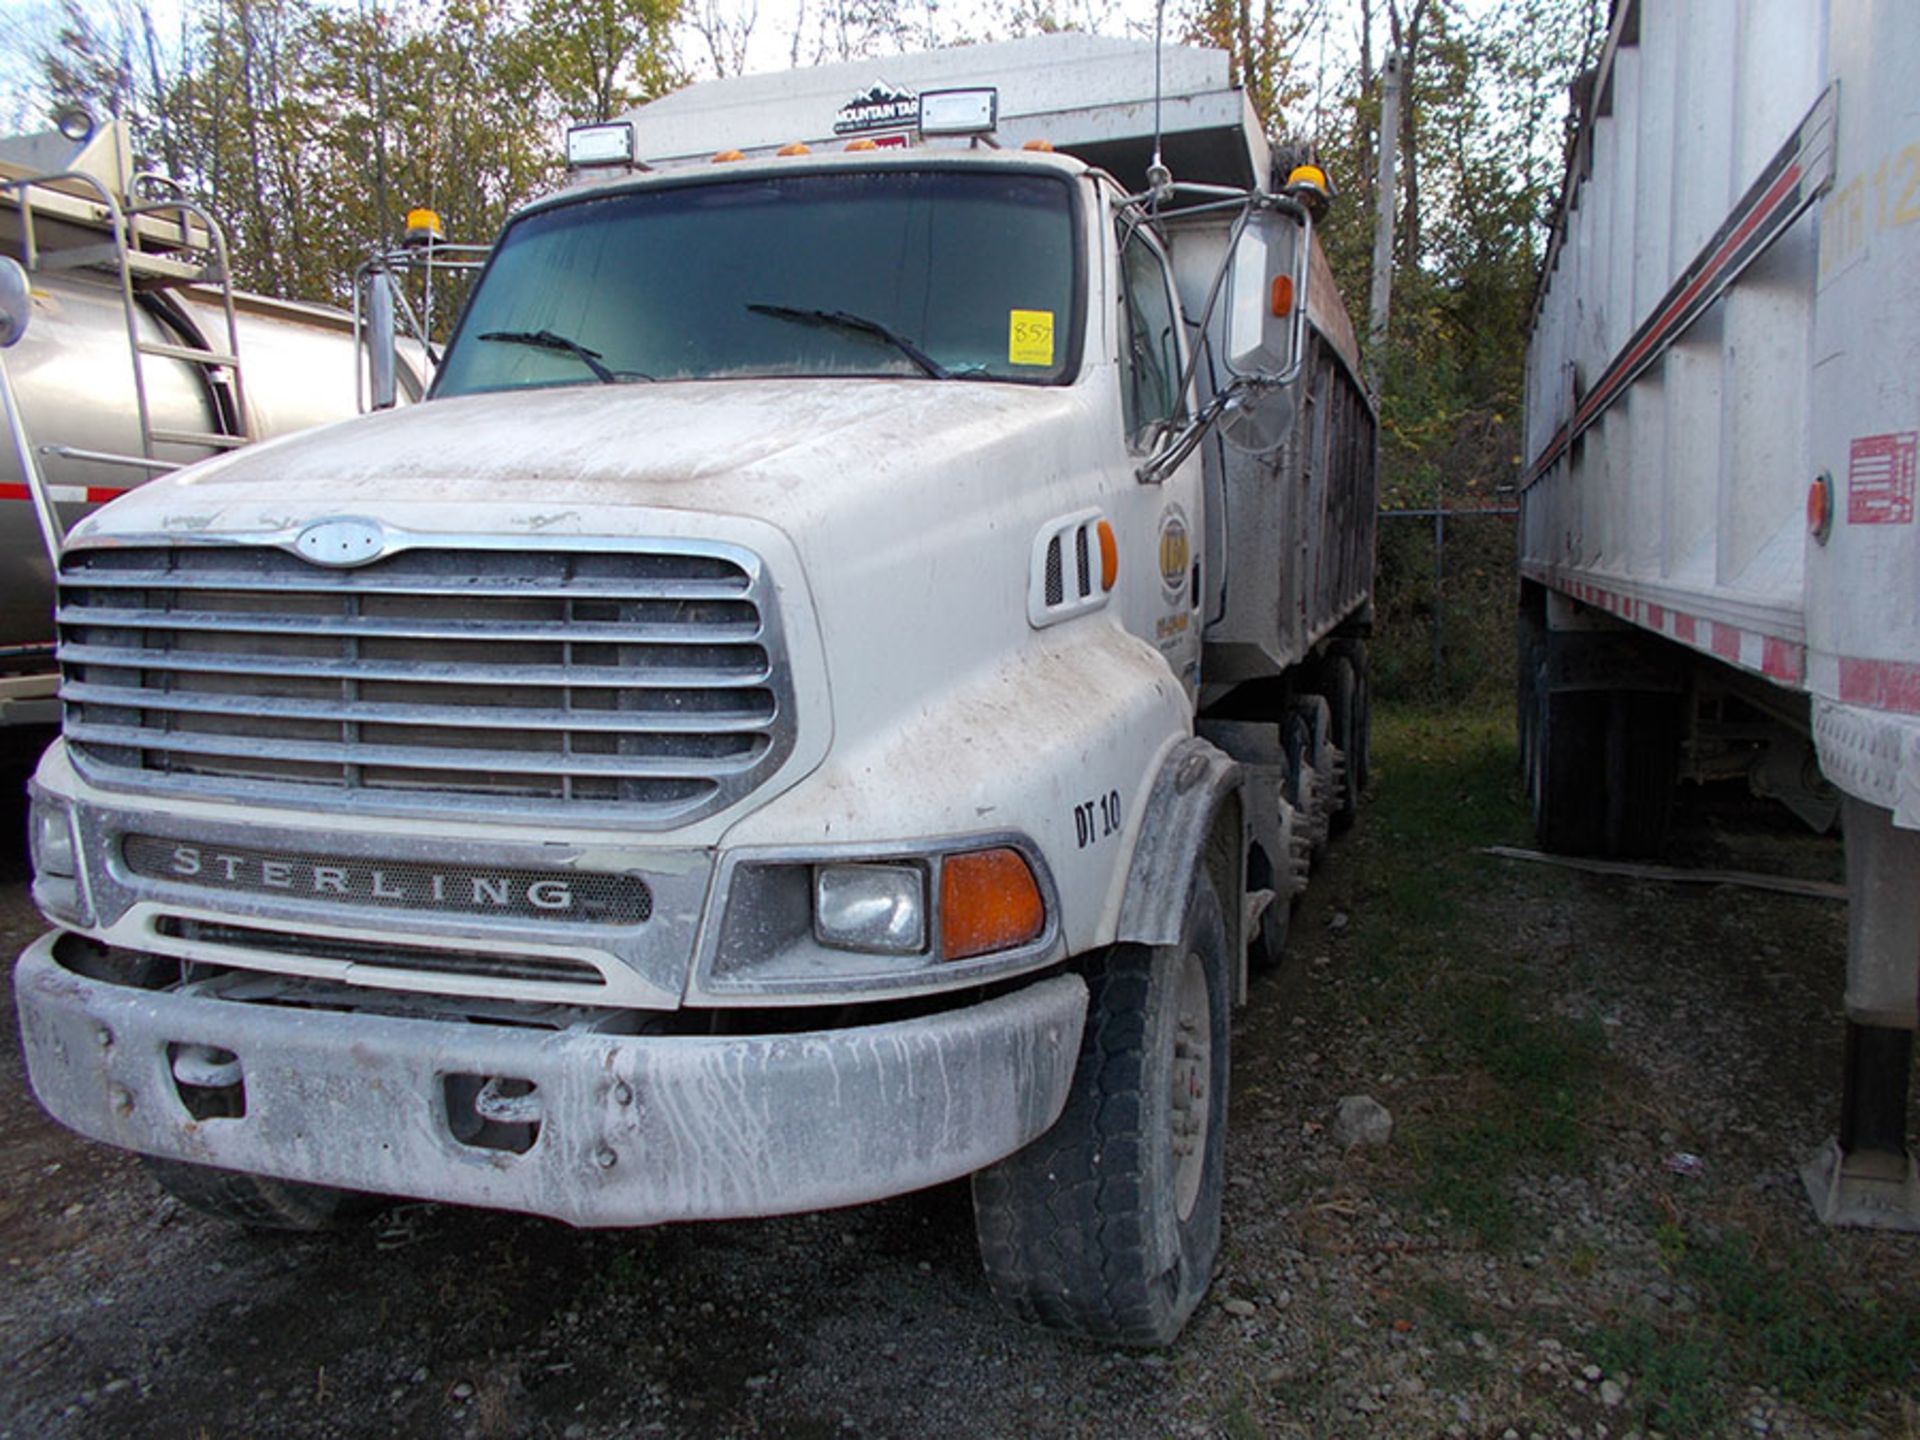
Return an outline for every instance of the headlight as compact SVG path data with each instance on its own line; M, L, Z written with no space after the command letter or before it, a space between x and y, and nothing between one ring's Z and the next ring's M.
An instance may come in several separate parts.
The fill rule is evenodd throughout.
M66 805L36 793L32 800L30 816L30 841L32 862L37 876L70 879L77 877L78 866L70 812Z
M860 852L844 846L810 855L789 850L724 859L716 885L718 923L706 933L691 989L705 997L777 995L788 998L925 993L1036 965L1057 955L1061 944L1052 882L1036 849L1019 836L1006 833L922 848Z
M65 924L81 926L93 924L91 909L78 876L78 851L70 806L42 791L36 786L30 790L29 838L34 877L31 892L35 902L49 918Z
M816 937L823 945L869 953L918 954L927 947L926 883L923 870L914 866L859 864L817 866L814 872L814 922Z

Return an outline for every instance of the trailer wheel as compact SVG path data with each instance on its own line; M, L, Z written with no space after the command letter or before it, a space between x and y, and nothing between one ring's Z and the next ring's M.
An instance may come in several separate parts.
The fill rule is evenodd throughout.
M1571 854L1598 854L1605 842L1609 800L1603 780L1608 730L1608 697L1599 691L1549 690L1535 677L1529 773L1534 830L1543 850Z
M143 1165L162 1188L193 1210L211 1217L255 1228L295 1231L317 1231L378 1206L377 1198L360 1193L271 1178L151 1156L141 1156Z
M1524 585L1516 614L1517 679L1516 684L1516 725L1523 777L1530 793L1535 779L1537 717L1539 672L1544 659L1545 624L1541 604Z
M1645 858L1659 854L1664 845L1678 774L1680 716L1678 698L1670 693L1616 692L1610 698L1606 744L1606 853L1614 857Z
M982 1260L995 1296L1016 1318L1110 1343L1160 1347L1173 1341L1209 1286L1220 1243L1228 1073L1230 980L1225 929L1214 886L1203 876L1189 894L1179 946L1116 946L1088 965L1089 1011L1073 1088L1059 1122L1027 1148L973 1176L973 1197Z

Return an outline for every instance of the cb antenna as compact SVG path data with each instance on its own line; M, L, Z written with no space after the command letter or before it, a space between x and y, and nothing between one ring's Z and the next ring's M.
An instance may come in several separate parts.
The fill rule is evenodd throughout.
M1162 157L1162 62L1165 0L1156 0L1155 19L1154 77L1155 85L1153 154L1146 176L1150 197L1156 204L1171 191L1172 176Z

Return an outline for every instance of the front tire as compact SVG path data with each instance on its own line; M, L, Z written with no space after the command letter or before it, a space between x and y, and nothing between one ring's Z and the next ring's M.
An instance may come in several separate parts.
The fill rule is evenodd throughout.
M373 1209L379 1202L373 1197L358 1193L151 1156L139 1157L154 1180L172 1196L195 1211L217 1219L254 1228L290 1231L313 1231L329 1228L352 1216Z
M1115 946L1088 965L1089 1009L1074 1085L1059 1122L1025 1149L973 1176L973 1197L982 1258L994 1294L1020 1319L1110 1343L1163 1347L1176 1337L1207 1291L1220 1247L1227 1099L1231 977L1221 906L1210 881L1197 878L1188 897L1180 945L1163 947Z

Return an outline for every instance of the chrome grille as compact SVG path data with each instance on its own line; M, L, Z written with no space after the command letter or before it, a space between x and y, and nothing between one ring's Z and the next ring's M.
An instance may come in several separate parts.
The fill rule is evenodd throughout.
M395 810L517 807L617 814L622 823L659 829L728 805L768 775L791 748L791 697L769 584L752 554L721 546L672 550L410 549L355 569L322 569L277 546L185 545L70 551L63 565L58 616L66 736L83 764L109 782Z
M607 977L586 961L562 957L515 955L441 949L391 943L285 933L255 927L204 921L174 916L160 916L155 923L156 931L163 936L195 942L203 956L224 949L344 962L378 972L465 976L476 979L605 986Z

